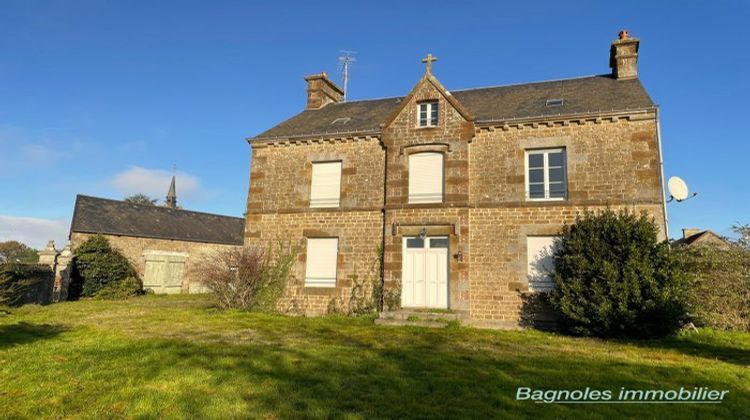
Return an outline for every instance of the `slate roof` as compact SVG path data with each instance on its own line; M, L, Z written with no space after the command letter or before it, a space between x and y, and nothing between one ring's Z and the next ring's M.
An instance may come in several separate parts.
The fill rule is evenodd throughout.
M569 79L452 91L450 92L476 119L477 123L562 115L586 114L590 113L650 109L656 106L638 79L626 80L615 80L610 74ZM306 110L251 139L263 139L297 137L326 134L380 132L380 127L397 108L404 96L380 99L353 101L329 105L317 110ZM549 99L563 99L563 106L546 106ZM348 122L341 124L331 124L338 118L351 118Z
M243 245L244 219L240 218L157 206L134 204L121 201L81 195L77 195L71 228L71 232L111 234L116 235L220 244Z

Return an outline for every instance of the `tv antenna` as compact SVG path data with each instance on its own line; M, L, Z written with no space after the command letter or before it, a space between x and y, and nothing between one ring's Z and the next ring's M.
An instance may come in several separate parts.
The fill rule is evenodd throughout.
M670 198L667 202L675 201L680 202L687 200L694 197L698 195L697 191L690 195L687 185L684 180L676 176L672 176L668 181L668 190L670 194Z
M343 88L344 93L343 97L343 101L346 102L347 96L347 92L349 77L349 72L350 66L357 60L354 56L356 53L356 51L344 50L340 50L341 56L339 56L339 70L342 76Z

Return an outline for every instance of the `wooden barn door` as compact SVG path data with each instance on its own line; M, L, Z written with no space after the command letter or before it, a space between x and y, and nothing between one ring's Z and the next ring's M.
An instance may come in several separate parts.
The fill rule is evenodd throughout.
M179 253L152 251L148 251L144 254L145 258L145 266L143 282L144 284L144 289L150 289L159 294L176 294L181 293L185 262L187 254Z

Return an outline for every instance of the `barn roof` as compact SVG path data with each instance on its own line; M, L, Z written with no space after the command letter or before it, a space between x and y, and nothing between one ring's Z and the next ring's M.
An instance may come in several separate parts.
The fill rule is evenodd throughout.
M243 245L244 219L240 218L150 205L135 204L121 201L82 195L77 195L71 229L71 233L93 233L172 240L237 245Z

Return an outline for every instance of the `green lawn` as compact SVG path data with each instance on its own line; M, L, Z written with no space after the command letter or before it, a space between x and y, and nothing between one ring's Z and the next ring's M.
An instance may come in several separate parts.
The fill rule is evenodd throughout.
M534 331L494 331L459 328L440 330L373 326L371 318L296 318L250 313L216 311L203 296L147 297L121 302L88 301L18 308L0 316L0 417L145 417L279 418L302 417L471 417L475 418L535 416L593 418L632 416L651 418L743 417L750 412L750 335L702 331L667 340L624 342L571 338ZM609 389L617 392L620 388L673 389L701 386L731 390L723 404L601 405L538 404L514 400L517 386L547 389Z

